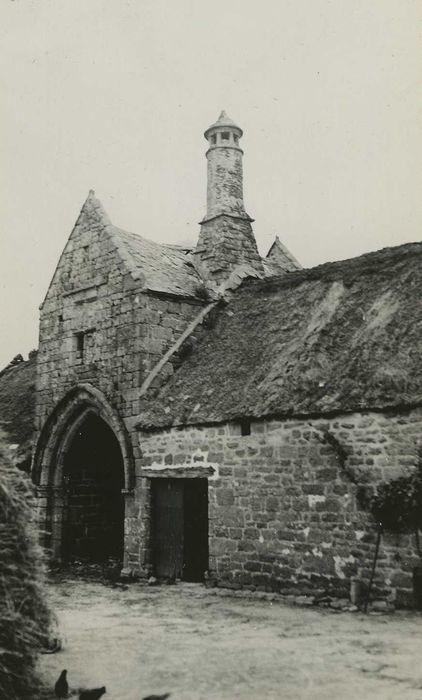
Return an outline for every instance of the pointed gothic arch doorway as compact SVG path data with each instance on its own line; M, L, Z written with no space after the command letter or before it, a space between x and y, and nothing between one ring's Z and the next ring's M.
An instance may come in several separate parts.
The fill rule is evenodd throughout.
M66 561L80 560L91 562L101 562L111 558L122 562L124 542L124 498L122 492L124 488L124 478L123 459L118 441L112 430L104 420L94 413L88 413L75 431L63 459L63 493L62 558Z
M37 486L38 502L38 521L43 537L43 543L53 560L59 561L80 559L89 562L97 562L111 558L119 560L124 568L128 566L130 539L127 533L132 532L135 515L134 506L134 463L131 438L122 419L100 391L90 385L84 384L74 388L60 400L45 422L36 442L32 471L33 480Z

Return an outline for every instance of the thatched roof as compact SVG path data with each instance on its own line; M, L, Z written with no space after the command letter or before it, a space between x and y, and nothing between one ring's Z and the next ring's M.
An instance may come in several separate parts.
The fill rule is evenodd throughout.
M147 429L170 425L218 422L243 417L257 418L270 415L305 415L414 405L422 402L422 244L417 243L383 250L356 258L289 273L281 277L245 282L216 316L213 327L203 328L191 352L186 352L179 368L157 395L147 394L141 407L140 426Z
M36 361L36 353L32 353L29 359L11 363L0 372L0 428L4 430L9 443L19 445L19 458L23 459L30 454L32 437L34 428L35 381Z

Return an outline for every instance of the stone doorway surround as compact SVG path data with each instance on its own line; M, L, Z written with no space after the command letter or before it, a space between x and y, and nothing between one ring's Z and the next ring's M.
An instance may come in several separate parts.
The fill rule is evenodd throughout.
M63 481L65 458L79 428L90 415L94 415L102 419L112 430L119 444L122 456L124 475L124 485L122 489L125 505L125 516L124 529L125 533L131 529L128 520L133 519L133 511L135 475L133 452L129 434L116 409L110 405L103 393L91 385L83 384L72 389L58 402L45 423L36 442L32 468L32 477L35 484L38 498L38 521L42 536L43 544L53 560L62 561L62 556L64 513L66 502ZM128 552L124 545L123 568L127 565Z

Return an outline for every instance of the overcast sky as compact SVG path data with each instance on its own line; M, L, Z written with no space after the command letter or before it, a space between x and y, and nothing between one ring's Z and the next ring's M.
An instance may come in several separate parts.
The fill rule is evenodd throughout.
M94 189L116 225L160 242L195 241L205 208L206 171L204 131L224 109L243 129L245 201L262 255L266 253L276 233L305 267L422 239L422 3L418 0L127 0L0 0L1 192L0 320L1 324L0 368L19 352L24 354L37 345L38 310L61 252L90 188Z

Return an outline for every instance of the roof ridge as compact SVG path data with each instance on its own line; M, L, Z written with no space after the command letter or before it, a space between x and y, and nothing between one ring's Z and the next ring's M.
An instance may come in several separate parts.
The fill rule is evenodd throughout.
M422 243L410 243L359 256L352 261L340 261L266 280L249 280L213 318L213 322L198 333L194 352L187 355L155 396L146 394L140 406L141 428L146 430L186 424L209 424L235 420L242 415L257 419L272 415L301 416L375 409L388 406L402 409L422 402L422 376L420 360L422 353L419 300L422 288Z
M251 284L260 285L264 288L269 288L276 283L278 287L300 284L300 282L312 279L319 279L325 274L333 273L342 271L347 266L346 271L351 274L359 271L360 276L371 273L375 264L379 265L381 263L387 264L395 262L412 254L422 254L422 242L411 242L397 246L386 247L376 251L372 251L350 258L340 260L328 261L309 268L302 268L297 270L286 272L259 280L246 280Z
M140 241L145 240L139 234L132 234L112 224L109 224L108 231L115 246L116 250L129 272L135 280L141 280L143 276L136 263L134 258L130 253L121 237L121 234L137 236Z
M109 223L106 229L122 262L134 280L143 282L145 290L167 294L175 294L179 296L196 297L196 287L202 283L190 260L189 256L184 249L170 247L162 243L144 237L139 234L127 231Z

